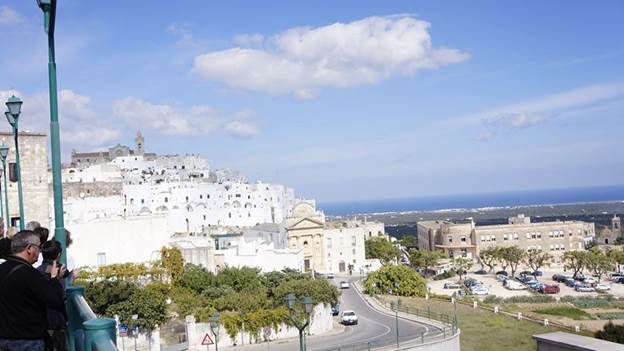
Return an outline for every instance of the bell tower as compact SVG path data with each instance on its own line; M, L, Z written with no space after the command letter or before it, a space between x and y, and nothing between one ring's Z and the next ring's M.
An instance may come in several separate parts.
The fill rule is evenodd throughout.
M615 216L611 219L612 231L613 234L618 236L622 235L621 222L620 218L616 215L613 215Z
M144 138L141 133L140 130L137 130L137 133L135 139L135 154L138 155L144 155Z

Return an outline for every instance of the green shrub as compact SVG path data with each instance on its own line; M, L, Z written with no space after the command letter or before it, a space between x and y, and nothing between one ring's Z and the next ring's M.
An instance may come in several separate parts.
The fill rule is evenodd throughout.
M606 324L602 330L596 332L595 335L596 338L605 340L617 343L624 344L624 325L614 325L611 321Z
M541 314L560 316L570 318L576 320L584 320L591 319L591 315L584 311L577 308L571 307L553 307L551 308L545 308L541 309L533 310L533 312Z
M493 295L488 295L483 301L483 303L488 304L499 304L503 303L504 299L501 297L500 297Z
M605 320L620 319L624 319L624 312L609 312L605 313L599 313L595 315L600 319Z
M504 299L504 303L506 304L521 303L545 303L554 302L555 298L551 296L547 295L531 295L527 296L514 296L507 298Z
M580 308L597 308L612 307L618 304L617 299L612 295L605 295L600 297L586 296L577 297L571 296L565 296L561 298L561 302L566 302L574 304L575 307Z
M434 276L433 280L442 280L451 278L457 275L456 274L454 271L447 271L443 273L435 276Z

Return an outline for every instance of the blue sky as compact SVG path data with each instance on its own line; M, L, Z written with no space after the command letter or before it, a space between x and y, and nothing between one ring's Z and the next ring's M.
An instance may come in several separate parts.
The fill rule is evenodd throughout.
M59 0L56 36L63 151L101 149L119 143L130 144L138 127L146 137L147 150L162 153L201 153L215 168L237 168L252 179L282 183L294 187L298 194L323 201L427 196L434 195L621 184L624 123L624 3L620 1L478 1L339 1L294 2L290 1L165 2L155 1L97 1ZM47 49L41 14L34 1L8 0L0 2L0 99L17 92L24 100L21 128L37 131L47 131Z

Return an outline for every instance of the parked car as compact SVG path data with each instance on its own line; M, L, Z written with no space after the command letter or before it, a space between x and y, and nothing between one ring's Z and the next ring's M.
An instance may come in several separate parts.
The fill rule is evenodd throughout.
M342 324L345 325L357 325L358 323L358 318L354 311L348 310L344 311L343 311L341 319Z
M496 280L499 281L503 282L503 283L507 281L508 280L509 280L508 276L506 275L501 274L497 274L496 276Z
M325 278L330 279L334 279L335 277L336 276L332 273L328 273L326 276L325 274Z
M570 287L574 287L576 285L576 281L572 278L568 278L565 280L565 284Z
M505 282L504 287L510 290L522 290L527 289L527 286L514 280L509 279Z
M615 282L623 284L621 283L624 283L624 277L619 277Z
M560 288L559 285L555 284L543 284L539 290L538 288L538 292L545 294L555 294L560 292Z
M341 281L339 286L340 286L341 289L349 289L349 283L345 281Z
M540 286L544 285L544 284L536 280L534 281L532 281L526 284L528 287L534 290L538 290Z
M619 278L624 277L624 273L610 273L609 276L609 280L613 281L617 281Z
M473 285L480 284L480 282L475 279L471 278L469 278L464 281L464 285L469 288L473 286Z
M447 282L448 283L444 283L444 289L460 289L461 287L461 285L457 283Z
M596 284L592 286L594 287L595 291L601 292L605 292L610 290L611 289L610 285L603 283L596 283Z
M583 282L586 284L591 285L597 283L597 282L594 278L590 277L588 277L583 280Z
M584 284L580 284L576 286L575 285L575 290L581 292L594 292L595 290L594 288L588 285Z
M497 274L495 275L503 275L508 276L508 273L505 271L499 271L495 273Z
M557 282L565 282L569 277L565 275L561 274L554 274L551 279Z
M336 303L331 306L332 315L335 316L337 316L339 314L340 308L340 304Z
M531 273L532 275L536 277L539 276L543 276L543 272L541 271L535 271Z
M475 271L474 274L483 275L487 274L487 271L482 269L481 270Z
M528 271L524 270L526 271L522 271L518 273L520 277L521 276L531 275L531 273L532 272Z
M475 295L488 295L489 293L489 289L482 285L475 285L471 290L472 294Z
M575 276L572 278L579 281L583 281L587 278L584 274L580 273Z

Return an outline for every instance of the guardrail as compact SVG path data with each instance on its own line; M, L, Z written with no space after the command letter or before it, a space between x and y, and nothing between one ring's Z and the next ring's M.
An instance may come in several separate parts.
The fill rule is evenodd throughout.
M84 288L79 286L74 286L66 288L67 300L67 309L69 322L68 331L68 349L71 351L117 351L116 343L115 320L108 318L97 318L87 303L84 297Z

